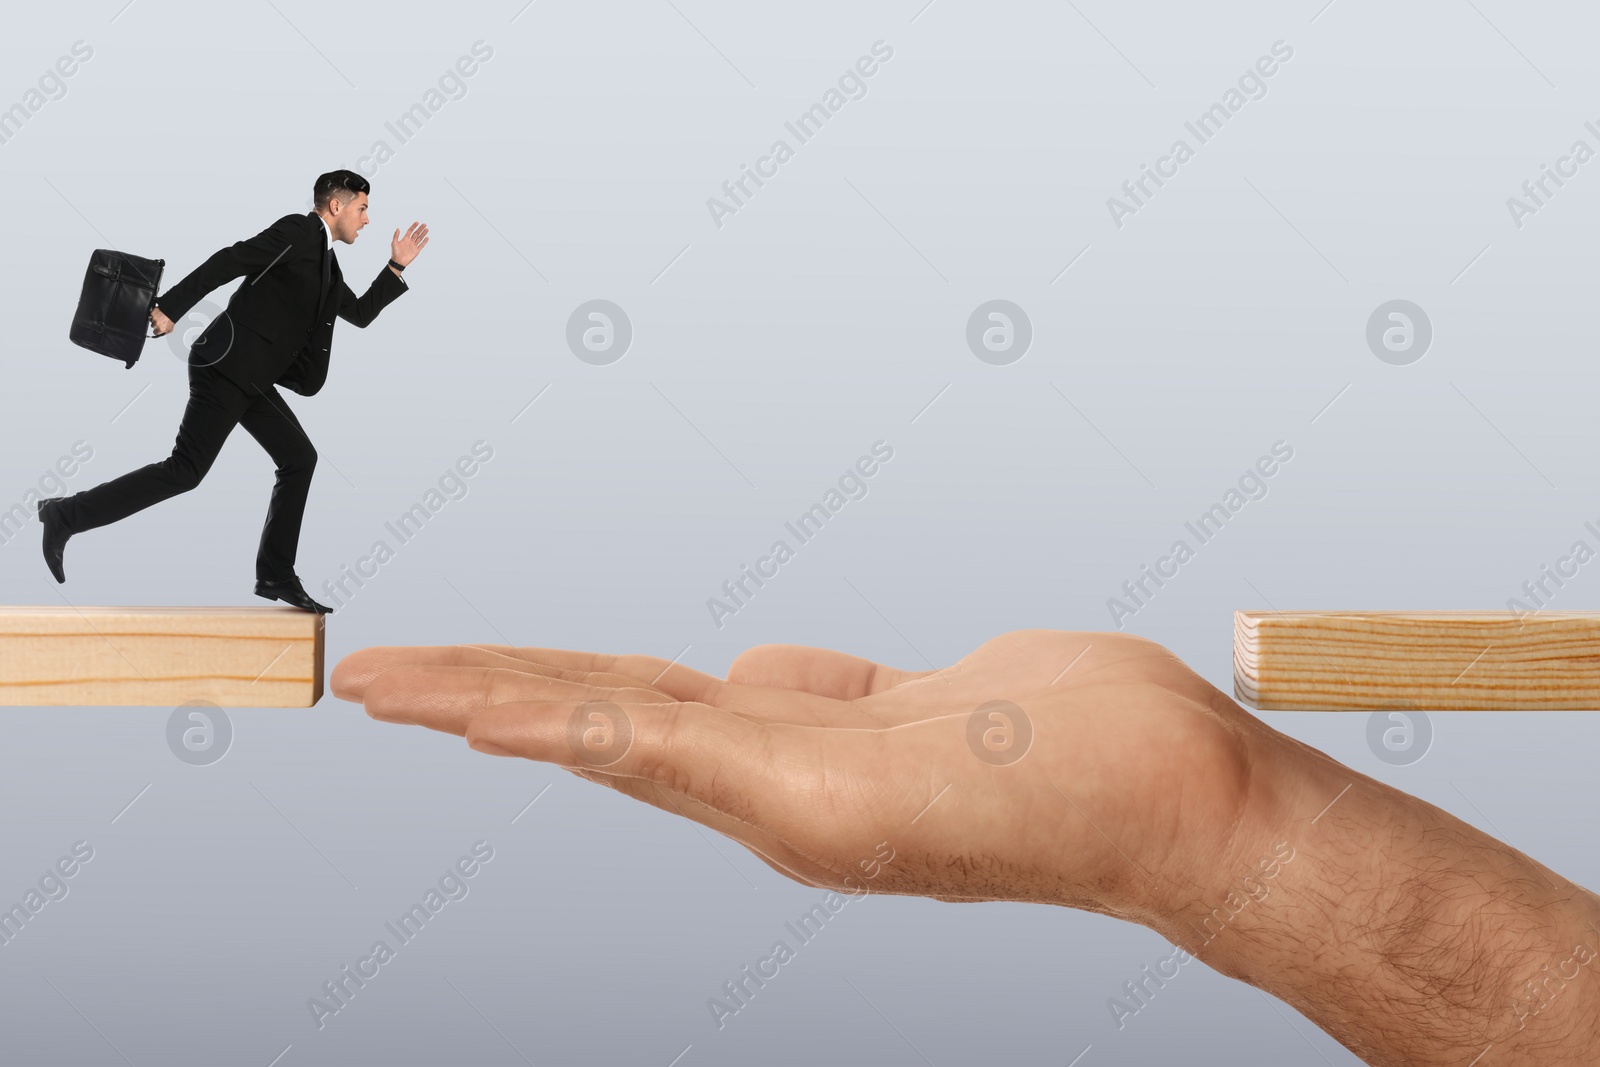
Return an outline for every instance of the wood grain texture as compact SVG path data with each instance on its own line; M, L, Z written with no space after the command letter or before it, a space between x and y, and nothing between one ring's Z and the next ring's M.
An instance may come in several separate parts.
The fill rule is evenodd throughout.
M324 616L288 607L138 607L0 606L0 705L175 706L200 698L224 707L311 707L321 698L324 663Z
M1600 708L1600 612L1541 612L1520 617L1511 611L1240 611L1235 612L1234 667L1236 698L1265 710L1571 710Z

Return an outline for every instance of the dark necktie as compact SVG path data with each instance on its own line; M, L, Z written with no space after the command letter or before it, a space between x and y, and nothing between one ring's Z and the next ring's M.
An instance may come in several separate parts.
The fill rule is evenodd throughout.
M325 306L331 286L331 268L333 257L333 251L330 245L325 251L322 264L321 279L321 290L317 313L319 321L322 310Z

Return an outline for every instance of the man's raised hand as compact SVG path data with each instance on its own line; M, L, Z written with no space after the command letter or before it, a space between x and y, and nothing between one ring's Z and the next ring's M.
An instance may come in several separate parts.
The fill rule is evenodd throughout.
M414 260L428 241L428 232L426 224L413 221L403 237L398 228L394 231L391 247L391 257L403 267Z

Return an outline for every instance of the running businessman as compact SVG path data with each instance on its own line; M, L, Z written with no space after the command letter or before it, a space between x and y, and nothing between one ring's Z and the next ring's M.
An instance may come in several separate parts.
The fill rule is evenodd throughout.
M321 614L333 610L310 598L293 568L317 452L276 386L307 396L319 392L327 376L335 315L363 329L408 288L402 273L428 242L427 225L413 222L403 236L395 229L390 260L360 297L345 284L333 243L352 244L368 221L369 181L350 170L337 170L316 178L313 211L283 216L258 235L218 251L156 301L151 313L152 337L166 335L207 293L241 276L246 277L222 312L193 343L188 356L189 398L170 457L74 495L44 500L39 506L45 560L57 582L64 582L63 549L71 535L113 523L160 501L195 488L205 476L235 425L242 425L274 460L276 477L256 559L255 594Z

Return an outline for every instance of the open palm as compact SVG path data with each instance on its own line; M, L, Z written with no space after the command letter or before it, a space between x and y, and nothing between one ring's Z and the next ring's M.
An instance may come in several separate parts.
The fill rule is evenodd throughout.
M1233 847L1249 808L1251 745L1269 731L1161 646L1130 635L1030 630L1001 634L941 671L905 671L826 649L769 644L745 651L722 680L654 656L473 645L368 648L345 656L332 673L331 690L381 720L412 723L464 736L478 750L544 761L710 827L740 842L774 869L808 885L928 896L943 900L1029 900L1062 904L1162 926L1174 907L1214 889L1193 879Z
M391 243L391 257L403 267L410 264L429 241L426 223L412 222L403 236L398 228L394 232Z

